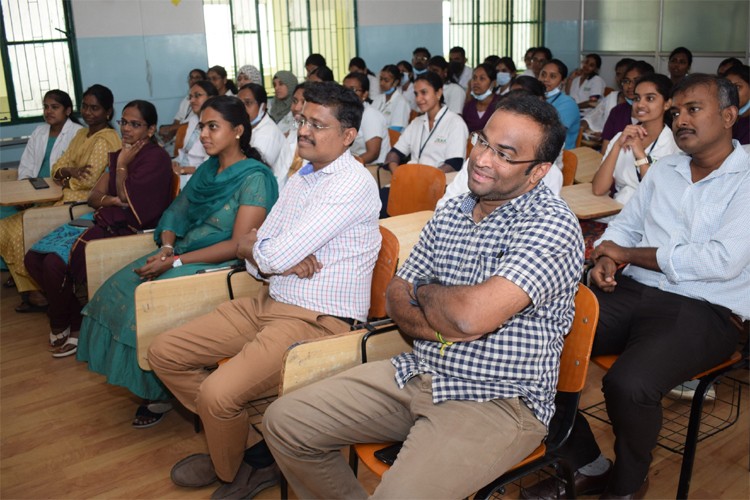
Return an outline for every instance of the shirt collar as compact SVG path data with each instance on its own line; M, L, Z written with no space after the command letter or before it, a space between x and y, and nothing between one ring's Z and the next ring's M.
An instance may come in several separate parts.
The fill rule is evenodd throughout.
M534 188L520 196L513 198L491 213L486 218L494 216L494 214L499 213L505 210L512 210L515 212L524 212L535 197L540 194L542 189L545 189L541 180ZM470 192L461 203L459 209L462 213L473 220L473 210L477 203L478 198Z
M342 155L325 167L317 172L323 174L332 174L347 168L350 163L355 160L347 148ZM298 175L305 176L311 174L316 173L312 165L309 161L298 171Z
M750 159L748 154L736 139L732 139L733 150L731 154L727 157L719 168L712 172L701 181L714 178L731 173L736 173L748 170L750 163ZM672 164L678 174L679 174L689 182L692 183L692 175L690 169L691 156L683 153L677 155Z

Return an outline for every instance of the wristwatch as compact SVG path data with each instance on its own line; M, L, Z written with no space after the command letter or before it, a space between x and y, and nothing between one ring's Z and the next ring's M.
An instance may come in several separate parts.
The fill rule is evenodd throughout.
M410 304L414 306L421 307L417 297L418 288L422 286L433 284L439 284L439 280L433 276L428 278L418 278L414 280L413 284L412 297L410 300Z
M634 163L636 167L640 167L647 164L651 164L652 162L650 155L647 155L646 157L635 161Z

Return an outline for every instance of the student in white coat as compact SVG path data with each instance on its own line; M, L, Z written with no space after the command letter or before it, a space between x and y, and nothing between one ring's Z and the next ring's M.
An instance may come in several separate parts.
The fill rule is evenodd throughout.
M209 158L200 140L200 132L199 121L200 111L203 105L210 97L218 95L217 90L210 81L204 80L194 83L190 88L188 96L190 107L183 147L179 149L177 155L172 162L172 167L175 172L180 175L180 189L184 188L198 167Z
M266 111L267 103L267 93L261 85L251 83L244 86L239 90L237 97L243 102L252 126L251 146L257 149L261 154L265 163L272 169L277 180L280 192L286 183L289 168L293 158L287 145L285 137L274 121L270 117Z
M400 132L409 124L410 107L407 101L401 93L399 88L401 83L402 77L401 73L397 66L391 64L384 67L380 73L380 86L381 94L376 97L373 101L372 106L383 114L386 118L388 127Z
M390 149L390 141L385 117L370 105L369 92L369 81L366 75L362 73L354 72L345 77L343 85L354 92L362 100L364 107L361 124L356 137L350 148L352 155L358 156L364 164L382 163L385 159L386 154Z
M51 167L64 152L75 135L82 127L72 115L73 107L71 98L67 93L61 90L50 90L44 95L43 104L45 123L38 126L31 135L19 163L18 172L18 178L23 179L35 177L49 177Z
M428 63L428 70L440 76L443 82L443 95L445 103L449 110L459 115L463 112L466 96L466 89L462 87L457 83L450 81L448 77L448 72L449 65L443 56L433 56Z

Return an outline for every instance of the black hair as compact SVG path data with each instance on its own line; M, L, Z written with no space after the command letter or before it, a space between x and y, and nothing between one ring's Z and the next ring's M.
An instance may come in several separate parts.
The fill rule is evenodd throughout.
M226 79L225 87L229 90L234 94L236 94L238 90L235 84L232 79L228 79L227 71L224 67L219 65L215 65L208 69L207 73L212 71L218 74L221 78Z
M252 93L255 100L259 106L262 104L267 104L267 93L264 87L258 84L253 83L249 83L242 86L239 90L248 90Z
M441 77L435 73L430 71L428 71L418 76L415 80L415 84L420 81L424 81L430 85L434 90L436 92L442 89L444 85ZM440 104L444 104L444 95L441 95Z
M216 96L218 95L218 91L214 85L210 81L206 80L199 80L194 83L190 86L198 86L205 91L208 97Z
M658 93L666 100L670 99L673 83L670 78L665 75L656 73L650 73L636 79L635 88L642 83L653 83ZM663 117L664 123L671 128L672 119L669 110L666 110Z
M309 82L305 81L304 82L298 83L298 86L297 84L292 92L292 95L300 89L304 89L308 83Z
M534 96L541 97L545 95L545 87L543 83L539 80L531 76L525 75L521 75L514 78L511 83L510 88L516 85L522 87L525 91Z
M491 65L494 67L498 66L497 65L500 61L500 56L496 55L489 55L484 59L483 63L486 63Z
M127 103L123 108L123 114L126 109L133 107L137 109L143 119L148 127L157 125L158 121L158 115L155 106L150 102L143 100L134 100ZM152 135L149 140L154 144L158 144L156 136Z
M308 78L315 76L323 82L334 82L335 80L332 70L328 67L324 65L321 65L309 73Z
M673 97L678 94L683 93L697 86L715 87L720 109L724 109L730 106L734 106L739 108L739 96L737 88L728 80L713 75L701 73L693 73L686 76L673 87L671 95Z
M460 78L463 71L464 65L458 62L452 61L448 63L447 82L460 83Z
M413 71L413 67L411 63L405 60L401 60L396 64L397 68L399 66L404 66L406 67L408 72L412 73Z
M53 89L46 92L43 99L49 98L61 105L65 108L71 108L71 113L68 117L71 121L75 123L80 125L80 123L73 113L74 109L71 97L68 93L62 90L58 89Z
M517 70L516 66L512 58L507 56L503 57L501 57L495 65L496 68L498 64L502 63L506 65L510 70L511 72L515 73Z
M584 60L590 58L594 60L595 62L597 71L594 72L594 73L587 77L587 81L593 78L594 76L598 74L598 70L602 68L601 67L602 62L601 58L598 54L594 53L590 53L585 56Z
M496 76L497 72L496 67L492 65L487 63L481 63L475 67L474 71L481 68L483 69L493 85L496 81Z
M554 58L550 49L544 46L539 46L534 49L534 53L539 52L540 52L544 53L545 57L545 58L548 62Z
M100 84L94 84L87 89L83 94L83 98L89 95L91 95L96 98L100 106L101 106L108 112L107 117L107 124L110 128L114 128L110 122L113 116L114 112L113 106L114 102L114 96L109 88Z
M627 57L619 60L615 65L615 69L619 68L623 66L629 67L631 65L637 61L633 59Z
M430 58L428 62L428 66L436 66L442 70L448 69L449 64L443 56L437 55Z
M304 66L310 65L314 65L318 67L322 66L326 66L327 64L326 60L324 56L318 53L312 53L306 58Z
M655 73L655 70L653 66L645 61L641 60L629 64L625 71L625 74L633 70L639 71L641 77L647 74Z
M365 74L358 72L351 72L343 79L344 83L347 79L357 79L363 92L369 92L370 88L369 79ZM363 101L371 103L372 101L369 97Z
M431 55L430 51L425 47L418 47L413 50L412 54L415 55L419 53L421 53L426 54L426 55L428 59L432 56Z
M505 111L530 118L542 127L542 138L535 151L536 158L542 162L554 162L563 146L565 140L566 130L560 121L558 112L552 105L539 99L539 97L530 95L521 95L514 99L505 98L498 101L496 109ZM532 164L526 172L531 172Z
M730 57L721 61L717 68L717 72L718 76L725 76L726 72L730 67L737 66L741 66L744 64L738 58L734 57ZM718 70L723 66L728 66L723 73L719 73Z
M466 53L464 48L460 46L454 46L449 50L449 54L452 53L460 53L464 58L466 57Z
M727 69L721 77L725 78L730 75L734 75L739 77L747 83L750 84L750 66L746 65L738 64L740 65L734 65Z
M195 68L190 70L188 76L192 75L192 73L196 72L200 74L201 77L200 80L206 80L207 78L206 70L205 72L203 69Z
M266 163L259 152L251 146L252 127L244 105L240 100L233 96L220 95L209 98L202 106L201 111L210 108L218 112L222 117L234 127L241 125L243 126L243 132L239 140L241 150L247 158L255 159L263 163Z
M359 57L353 57L349 63L349 69L353 66L360 69L365 71L369 75L374 75L374 73L367 67L366 63L363 58Z
M352 91L335 82L314 82L308 84L305 88L304 95L305 101L327 107L331 110L334 116L341 124L342 128L354 128L359 130L364 109L364 107L359 97Z
M533 56L533 54L536 50L536 47L529 47L524 54L524 60L527 55L529 56Z
M688 64L689 68L692 64L693 58L692 52L688 49L685 47L680 46L680 47L675 48L670 54L668 60L671 60L673 56L674 56L681 53L686 55L688 62Z
M554 64L558 69L558 71L560 74L563 80L568 77L568 69L566 65L561 60L557 59L549 59L545 64L545 66L550 64Z
M382 68L381 72L386 72L391 74L391 75L397 83L398 86L400 86L401 78L401 72L396 65L388 64Z

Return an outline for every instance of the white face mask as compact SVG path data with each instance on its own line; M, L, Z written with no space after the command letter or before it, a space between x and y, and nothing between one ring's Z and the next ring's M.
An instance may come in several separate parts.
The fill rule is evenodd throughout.
M508 84L511 80L511 74L507 72L498 72L496 78L497 83L499 86L503 86Z
M478 95L472 91L471 96L475 99L479 101L481 101L485 99L491 94L493 90L492 88L488 88L488 90L483 93L484 94Z
M741 115L748 111L749 108L750 110L750 102L749 100L746 104L739 109L739 113L737 114Z
M251 121L251 127L253 127L259 123L262 119L264 115L265 104L260 104L259 109L258 116L257 114L256 118Z
M409 81L409 77L408 73L404 73L402 74L401 85L406 85Z
M421 75L427 72L429 70L426 68L422 70L421 70L414 68L413 71L414 74L418 76L419 75Z
M391 87L390 89L382 93L385 95L390 95L394 93L396 89L396 87Z
M548 99L555 96L561 92L561 90L559 87L547 92L545 92L545 97Z

